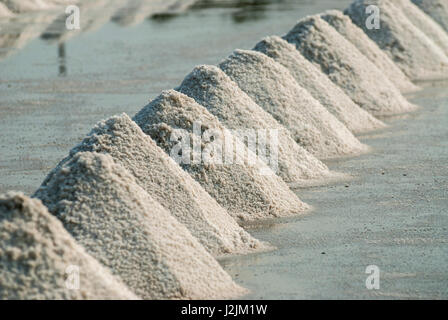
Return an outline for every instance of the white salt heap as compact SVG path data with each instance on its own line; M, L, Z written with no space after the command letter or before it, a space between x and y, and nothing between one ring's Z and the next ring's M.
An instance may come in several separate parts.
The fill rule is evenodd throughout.
M416 5L428 15L441 25L444 30L448 33L448 1L444 0L411 0Z
M347 40L319 16L309 16L299 21L296 25L284 38L297 47L307 59L319 66L324 73L336 84L340 86L357 104L374 115L391 115L413 110L415 107L407 101L389 79L352 44Z
M426 14L415 5L409 0L394 0L393 4L399 8L409 20L427 36L432 40L443 50L445 54L448 54L448 35L440 25L434 21L431 17Z
M384 127L383 123L358 106L336 85L317 67L307 60L295 47L279 37L275 36L265 38L256 45L254 50L261 52L272 58L289 70L291 74L300 86L304 88L351 131L355 133L361 133Z
M229 298L244 294L245 290L235 284L229 275L225 273L218 263L190 233L187 229L145 191L137 184L133 176L121 166L115 163L109 155L87 152L80 152L53 174L46 186L39 189L36 194L47 205L49 210L61 220L65 227L79 243L83 245L90 254L112 270L113 274L120 277L135 293L145 299L202 299Z
M183 94L173 90L165 91L137 114L134 119L144 132L151 136L161 148L169 154L175 149L178 144L172 137L180 128L188 135L181 140L188 139L195 142L199 145L199 151L194 145L190 154L182 150L182 158L191 162L180 164L190 175L202 185L207 192L235 218L244 221L250 221L301 214L310 207L302 203L281 178L274 174L272 170L254 154L238 139L231 135L213 115L192 99ZM252 164L247 161L238 162L232 159L251 159L255 160ZM194 129L198 126L199 133Z
M401 70L389 57L386 53L381 50L376 43L367 36L359 27L354 24L348 16L344 15L341 11L335 10L330 10L321 14L320 16L348 40L364 55L384 73L401 92L411 92L420 89L410 81L410 80Z
M80 145L76 147L70 152L70 156L62 161L59 167L68 161L70 157L79 152L88 151L109 154L117 164L122 166L135 177L138 184L155 200L164 206L177 220L185 225L190 231L209 252L216 256L229 253L244 253L265 248L261 243L252 237L238 225L234 219L192 178L184 171L148 136L125 114L123 114L98 123ZM43 185L46 185L58 167L49 175Z
M118 278L114 278L109 271L93 258L72 238L59 221L49 213L39 200L27 197L20 193L11 192L0 196L0 299L27 300L47 299L51 300L70 299L138 299ZM79 271L79 283L74 279L75 274L69 274ZM74 290L78 284L80 290Z
M402 70L405 74L413 80L424 80L445 78L448 77L448 58L440 47L433 41L426 36L423 31L418 28L409 20L404 12L389 0L356 0L345 12L352 20L357 25L386 52L389 56ZM380 29L368 29L365 22L369 15L366 12L366 7L370 5L375 5L379 7L380 11Z
M319 159L324 159L347 155L359 154L368 150L367 146L361 144L345 126L339 121L308 92L298 84L287 69L264 54L255 51L243 50L235 50L233 54L220 64L221 69L244 91L257 103L283 125L290 130L295 141Z
M191 97L215 116L228 128L234 130L254 129L267 130L275 129L279 130L278 137L279 150L278 154L279 174L286 182L308 183L312 180L318 180L330 177L332 174L327 167L295 142L286 128L281 125L268 113L259 106L230 79L222 70L215 66L207 66L203 65L195 68L184 80L177 90Z

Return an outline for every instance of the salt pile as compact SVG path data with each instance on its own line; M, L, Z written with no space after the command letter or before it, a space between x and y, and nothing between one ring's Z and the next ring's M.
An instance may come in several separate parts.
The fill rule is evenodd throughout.
M108 155L86 152L80 152L54 173L45 187L40 188L36 195L41 198L51 212L59 218L65 227L79 243L83 245L90 254L112 270L114 274L118 276L137 294L145 299L200 299L229 298L245 293L245 290L235 284L229 275L225 273L218 263L190 233L186 228L136 183L134 177Z
M446 78L448 74L448 58L440 47L430 39L406 17L402 10L396 7L392 1L378 0L357 0L344 12L349 15L353 22L357 25L372 39L377 43L402 70L405 74L413 80L424 80ZM375 29L369 30L365 24L367 18L366 9L370 5L375 5L379 7L381 13L380 18L380 29Z
M415 5L409 0L396 0L392 3L400 9L409 20L427 36L432 40L443 50L445 54L448 54L448 35L440 25L434 21L431 17L426 14Z
M409 79L394 62L390 59L388 55L379 48L376 43L367 36L359 27L354 24L348 16L344 15L341 11L335 10L330 10L320 15L320 16L348 40L364 55L384 73L401 92L411 92L420 89L415 85Z
M118 279L113 277L109 271L89 255L85 251L69 234L58 220L49 213L39 200L29 198L20 193L11 192L0 196L0 299L25 300L50 299L139 299ZM75 277L78 270L79 283ZM80 290L75 290L78 284Z
M54 9L58 6L64 5L68 5L77 4L80 0L0 0L0 7L3 5L13 12L18 13L22 13L32 11L36 11Z
M165 91L137 114L134 119L144 132L151 136L161 148L169 154L176 150L177 142L173 140L173 134L178 133L180 128L188 135L182 139L193 141L193 150L189 153L182 149L182 159L188 160L180 164L190 175L202 185L207 192L235 218L244 221L251 221L300 214L309 208L306 204L302 203L281 178L274 174L269 167L251 152L247 148L242 142L231 135L213 115L192 99L183 94L173 90ZM246 161L235 161L232 159L254 159L253 163ZM219 148L224 144L224 150L220 152ZM194 145L199 145L199 151ZM211 133L210 137L206 136Z
M309 16L299 21L296 25L284 38L297 47L307 59L319 66L324 73L336 84L340 86L352 99L357 104L374 115L391 115L413 110L415 107L407 101L389 79L352 44L347 40L319 16Z
M441 25L444 30L448 33L448 2L445 0L411 0L416 5L428 15Z
M365 152L368 148L357 140L349 130L303 88L298 84L287 69L264 54L255 51L243 50L235 50L233 54L220 64L221 69L244 91L257 103L283 125L290 130L295 141L316 157L322 159L351 154L359 154Z
M294 79L305 89L350 130L355 133L361 133L384 127L385 125L357 105L337 86L318 68L306 59L303 56L295 47L279 37L275 36L265 38L256 45L254 50L261 52L272 58L289 70Z
M139 185L152 197L166 208L177 220L185 225L190 231L209 252L216 256L229 253L244 253L265 248L261 243L252 237L238 225L234 219L192 178L184 171L148 136L125 114L123 114L98 123L84 140L70 152L70 156L62 161L58 168L76 153L86 151L109 154L115 161L133 175ZM44 187L59 168L55 169L43 183Z
M221 70L215 66L203 66L197 67L185 78L180 87L175 89L189 96L219 119L227 128L234 130L254 129L267 130L275 129L279 130L278 138L279 142L279 170L278 174L287 182L298 182L305 183L330 177L332 175L325 165L297 144L292 138L288 130L281 125L268 113L259 106L246 94Z

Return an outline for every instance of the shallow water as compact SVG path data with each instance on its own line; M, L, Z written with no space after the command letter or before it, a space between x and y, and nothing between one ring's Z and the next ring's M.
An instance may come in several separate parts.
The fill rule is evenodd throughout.
M253 299L448 299L448 87L448 83L438 83L413 96L412 101L423 107L415 113L385 120L391 127L363 137L361 140L374 148L373 153L356 158L329 163L331 169L351 173L355 178L348 182L296 191L301 199L314 206L315 210L305 217L285 220L260 226L250 231L256 238L267 241L276 246L278 250L261 254L230 258L221 261L225 268L238 282L253 291L246 298ZM365 272L368 265L377 265L380 271L380 290L367 290L365 283L368 276Z
M0 62L0 192L16 189L31 193L38 187L45 176L90 129L97 121L122 112L132 115L163 90L175 87L197 64L216 64L237 48L252 48L262 37L273 34L284 35L300 17L332 8L344 9L351 0L295 0L273 1L223 0L218 1L202 1L183 13L171 15L160 14L135 25L124 27L113 21L106 21L95 30L71 37L64 43L58 43L45 35L44 21L52 22L50 18L28 19L36 22L27 28L20 36L24 38L42 29L43 36L37 36L24 44L23 48L14 51ZM10 29L0 28L0 38L15 38L20 25ZM12 48L5 46L0 51L4 53Z

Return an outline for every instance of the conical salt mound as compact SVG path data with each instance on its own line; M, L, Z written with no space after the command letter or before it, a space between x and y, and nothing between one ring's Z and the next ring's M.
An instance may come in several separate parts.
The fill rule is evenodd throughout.
M256 45L254 50L261 52L272 58L289 70L294 79L316 99L329 111L350 130L355 133L361 133L384 127L386 126L380 121L354 103L346 94L315 66L305 58L295 47L279 37L275 36L265 38Z
M407 18L429 38L433 41L443 50L446 55L448 54L448 35L441 26L409 0L394 0L393 3L398 9L402 11Z
M428 15L441 25L444 30L448 33L448 2L445 0L411 0L416 5Z
M220 122L228 128L236 131L246 129L265 130L278 129L278 143L279 147L278 158L278 174L287 182L292 182L306 184L313 180L321 180L332 176L328 168L320 161L296 143L287 129L280 124L268 113L259 106L230 79L222 70L215 66L207 66L203 65L195 68L184 80L177 90L189 96L218 118Z
M407 18L403 11L398 8L389 0L356 0L345 12L352 20L358 26L373 40L378 44L401 69L412 80L424 80L439 79L448 77L448 58L437 44L429 38ZM376 5L380 10L380 29L367 28L366 21L371 15L366 13L366 8L370 5Z
M319 16L309 16L299 21L296 25L284 38L289 42L295 45L307 59L319 66L324 73L336 84L340 86L351 99L364 109L376 116L397 114L413 110L415 107L407 101L389 79L352 44L347 40Z
M41 187L36 194L46 204L50 211L60 219L66 228L79 243L83 245L90 254L112 270L113 274L120 277L135 293L145 299L206 299L235 297L246 291L235 284L229 275L225 273L217 262L191 234L188 230L136 183L134 177L108 155L86 152L80 152L54 173L46 187Z
M234 219L192 178L184 171L148 136L125 114L123 114L98 123L80 145L76 147L70 152L71 156L79 152L88 151L109 154L117 164L121 165L134 176L140 187L147 191L150 196L164 206L179 222L183 223L207 250L215 256L231 253L245 253L266 248L258 241L252 237L238 225ZM55 170L54 170L45 181L44 186L52 176ZM68 161L68 156L59 166Z
M20 193L10 192L0 196L0 300L29 300L92 299L139 299L118 278L114 278L110 272L91 256L72 238L59 221L48 212L46 207L38 200L27 197Z
M300 214L309 208L306 204L302 203L281 178L280 178L239 140L223 127L219 120L191 98L174 90L165 91L137 114L134 119L141 128L156 141L158 145L173 157L179 156L183 157L177 160L186 171L203 186L208 193L234 217L243 221L251 221ZM182 149L178 149L181 143L176 139L181 137Z
M381 50L376 43L372 40L357 26L352 22L350 18L338 10L330 10L321 14L320 16L350 42L364 55L381 70L394 85L402 92L410 92L417 91L419 88L410 81L410 80L401 70L389 57L386 53Z
M297 143L318 158L322 159L333 158L338 156L359 154L364 152L369 148L359 142L347 128L339 121L308 92L298 84L287 69L264 54L255 51L243 50L235 50L233 54L220 64L221 69L244 91L256 102L289 130Z

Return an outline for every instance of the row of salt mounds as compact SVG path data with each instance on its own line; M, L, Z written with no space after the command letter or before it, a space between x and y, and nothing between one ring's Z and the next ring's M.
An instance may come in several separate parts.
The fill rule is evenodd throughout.
M356 0L344 13L349 15L353 22L357 25L388 54L390 58L394 61L411 80L430 80L446 78L448 74L448 58L441 49L408 19L405 14L390 1L380 0ZM381 13L380 24L380 29L374 29L370 30L366 27L365 22L368 17L366 13L366 7L370 5L375 5L379 7Z
M354 24L348 16L344 15L341 11L335 10L329 10L322 14L321 17L349 41L385 74L400 91L405 92L411 92L419 90L401 70L389 57L386 53L379 48L376 43L367 36L359 27Z
M264 130L275 129L279 130L278 137L278 151L279 175L287 182L300 183L302 186L315 180L321 180L333 176L326 165L306 151L295 142L288 130L281 125L268 113L259 106L246 94L221 70L215 66L198 66L187 76L177 90L191 97L215 116L228 128L233 130L244 129L259 129Z
M187 227L190 231L209 252L216 256L229 253L247 253L254 250L260 250L265 248L260 242L256 240L240 227L228 213L193 179L184 171L149 137L125 114L123 114L98 123L84 140L70 152L70 156L60 162L57 168L51 172L44 182L42 187L45 187L56 171L74 155L79 152L91 152L104 153L112 156L115 162L123 167L134 176L138 184L152 197L166 208L176 218Z
M36 195L46 204L50 212L57 216L72 235L93 257L112 270L113 274L120 277L134 292L144 299L201 299L228 298L240 295L246 292L242 287L237 286L219 264L191 234L187 229L145 191L137 184L133 176L121 166L115 163L109 155L87 152L80 152L54 173L47 186L38 190Z
M60 43L68 41L68 40L81 34L85 34L97 30L110 21L117 8L123 5L122 0L97 0L93 1L83 1L79 3L80 14L80 28L71 30L65 27L67 16L63 10L61 13L45 30L41 37L45 39L47 42L54 43Z
M196 180L200 183L207 192L235 218L241 221L252 221L300 214L309 209L309 206L300 201L283 180L279 177L238 139L233 136L219 121L219 120L191 98L179 92L172 90L167 90L140 111L134 118L143 131L152 137L160 147L170 154L176 147L175 142L171 140L171 135L179 129L187 133L190 141L200 141L200 152L210 155L211 162L207 163L194 161L195 153L181 155L189 160L194 159L189 163L181 163L182 167ZM214 150L215 146L221 147L224 143L224 150L232 148L230 152L225 151L221 153L234 159L246 159L246 156L254 160L254 164L249 164L245 161L238 163L228 164L227 158L219 165L219 150ZM201 138L211 130L213 134L208 141L213 140L212 150L207 149L210 145L204 147ZM199 134L194 129L196 122L200 125Z
M409 0L394 0L393 3L397 8L401 10L408 19L428 37L432 40L443 50L446 55L448 54L448 35L440 25L434 21L431 17L426 14L415 5Z
M254 50L261 52L272 58L287 68L298 83L304 88L350 130L355 133L361 133L385 127L384 123L375 118L366 111L358 106L354 102L319 69L306 59L295 47L279 37L275 36L265 38L256 45Z
M318 16L309 16L299 21L296 26L283 38L295 45L307 59L319 66L324 73L336 84L340 86L352 99L357 104L375 116L390 115L411 111L416 108L403 97L401 93L386 76L351 43L347 40L325 21Z
M89 299L138 299L120 280L113 277L109 270L104 267L87 253L69 234L58 220L49 213L39 200L29 198L20 193L11 192L0 196L0 299L24 300L32 300ZM67 274L70 270L70 265L79 268L80 284L79 290L71 290L67 285Z
M269 57L259 52L238 49L220 64L221 69L244 91L259 105L289 130L297 143L318 158L323 159L333 158L346 155L354 155L366 152L368 147L360 143L347 128L338 120L307 91L300 86L287 69Z
M416 5L428 15L441 25L444 30L448 33L448 1L444 0L411 0Z

